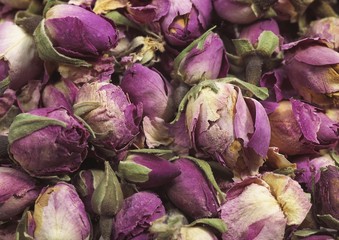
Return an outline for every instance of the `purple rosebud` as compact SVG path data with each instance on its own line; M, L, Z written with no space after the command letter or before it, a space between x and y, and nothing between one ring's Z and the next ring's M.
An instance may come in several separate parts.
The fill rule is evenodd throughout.
M84 205L80 199L73 185L63 182L59 182L54 186L44 188L41 193L35 204L33 216L34 227L33 238L36 239L64 239L81 240L90 239L91 229L91 225L86 212Z
M321 172L321 168L326 167L330 165L334 166L335 165L335 161L333 159L329 154L324 154L326 155L318 156L304 156L298 157L292 160L297 164L297 169L295 172L295 180L296 180L301 184L305 184L307 192L312 192L316 183L319 181Z
M338 106L338 99L339 85L337 84L339 80L339 53L318 41L310 39L304 39L297 42L293 42L282 46L285 51L285 68L290 82L299 94L307 101L318 105L325 108Z
M78 6L65 4L58 4L49 9L46 13L45 27L47 34L55 49L60 53L66 56L82 58L91 57L99 57L104 52L115 46L117 41L117 33L112 23L91 11Z
M13 168L5 167L0 167L0 221L7 221L12 219L16 217L24 211L28 207L34 203L40 192L41 188L37 184L35 180L24 172Z
M134 21L141 24L149 24L153 22L158 21L169 12L170 2L169 0L153 0L149 1L135 0L131 0L133 1L129 1L129 3L127 6L128 16Z
M212 17L212 4L211 0L171 0L170 5L169 12L160 21L162 31L166 39L171 45L181 47L187 46L191 42L197 38L205 32L208 28L211 23Z
M44 107L48 107L53 108L63 107L67 109L68 111L72 112L73 110L73 105L78 92L78 88L76 87L74 83L68 80L61 80L55 83L51 83L47 84L43 90L42 95L42 103Z
M8 76L10 80L9 84L9 88L16 90L18 90L25 85L26 85L29 80L36 80L42 75L43 71L43 63L39 57L36 49L34 40L32 36L27 33L13 22L8 20L0 21L0 88L3 83L2 80Z
M87 141L89 134L82 124L72 115L66 109L60 108L55 109L47 108L40 108L30 112L17 115L9 130L9 154L14 161L21 165L21 167L32 175L37 176L48 176L62 174L67 174L76 171L87 155L87 149L88 145Z
M339 213L339 191L338 193L339 185L339 171L338 167L334 166L328 166L326 170L321 171L320 178L315 187L315 203L316 211L318 215L329 215L333 220L333 222L336 222L336 226L338 229ZM325 222L325 226L332 227L329 222Z
M227 166L237 175L252 175L257 173L259 168L263 163L263 159L266 155L268 150L270 138L270 128L267 115L262 105L252 98L244 98L239 88L231 84L220 81L212 81L211 86L203 88L196 96L189 99L186 109L186 123L192 144L196 151L207 156L211 156L216 160ZM217 91L212 90L212 86L216 86Z
M322 39L325 39L330 42L334 44L334 49L338 50L339 48L339 40L337 36L339 35L339 19L336 17L326 17L328 18L324 18L317 20L311 22L310 26L309 26L305 35L309 37L318 37Z
M226 202L220 207L220 217L224 220L228 227L228 231L222 235L222 239L226 240L233 239L283 239L286 226L298 225L302 223L310 209L311 205L309 198L303 191L299 184L287 176L268 172L260 177L251 177L236 183L226 192Z
M143 108L143 115L152 118L158 117L168 121L173 118L175 109L174 108L172 96L172 87L162 75L154 69L150 69L140 64L135 64L127 70L124 75L121 82L120 86L124 92L128 95L132 103L136 105L142 104ZM141 83L143 87L139 87Z
M149 228L152 222L156 220L165 215L165 209L160 198L156 194L149 192L138 192L129 197L124 200L122 208L117 214L115 218L115 222L113 226L114 237L111 239L118 240L123 240L139 239L138 236L147 234ZM146 239L142 237L141 239Z
M188 217L195 219L209 217L213 217L217 216L217 209L219 205L216 197L216 193L213 188L213 187L204 174L200 168L192 161L184 158L180 158L172 163L181 171L181 174L173 180L169 184L166 188L166 194L172 203L181 211Z
M270 145L279 148L280 152L288 155L292 155L314 153L318 150L333 147L337 142L339 137L338 124L330 119L319 109L313 106L295 99L291 99L290 101L283 101L279 103L277 108L273 112L269 114L269 118L271 127L271 141Z
M134 183L138 186L144 189L158 187L163 185L169 182L175 178L180 175L180 171L174 164L167 160L163 158L155 156L151 154L143 153L129 153L124 160L119 162L118 170L121 177L130 182Z
M20 93L17 97L17 102L19 107L22 112L28 112L38 108L40 103L41 95L42 82L39 80L30 80L26 85L21 88Z
M174 69L174 75L177 79L186 83L186 84L193 85L198 83L206 79L214 79L224 77L227 75L229 67L228 58L227 60L226 51L223 42L219 36L219 35L215 33L210 33L206 38L201 46L196 45L192 50L188 52L185 56L178 64L177 69Z
M75 114L81 117L92 129L96 135L96 139L91 139L92 143L100 148L105 148L117 152L123 150L129 146L139 132L139 126L141 119L141 106L132 104L124 93L121 88L110 83L100 82L94 82L96 83L86 84L81 87L78 93L74 106L73 105Z

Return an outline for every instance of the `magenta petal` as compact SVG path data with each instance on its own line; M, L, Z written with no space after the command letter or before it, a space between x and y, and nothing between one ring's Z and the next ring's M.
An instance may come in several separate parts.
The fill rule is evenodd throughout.
M295 59L301 62L315 66L317 66L339 64L339 53L334 50L324 46L320 46L316 45L318 46L310 46L303 50L298 51L295 55Z

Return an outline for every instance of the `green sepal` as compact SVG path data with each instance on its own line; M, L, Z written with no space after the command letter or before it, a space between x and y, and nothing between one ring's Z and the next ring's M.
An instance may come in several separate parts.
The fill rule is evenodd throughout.
M234 77L225 77L227 78L222 78L214 80L215 81L220 81L233 84L236 85L241 88L249 91L255 95L253 96L255 96L261 100L264 100L269 96L268 89L264 87L259 87L257 86L246 82Z
M233 39L232 41L236 50L237 54L240 56L248 55L249 54L255 51L255 49L251 43L246 39Z
M201 170L202 170L209 181L215 189L217 192L217 198L219 202L219 204L225 202L226 198L226 194L220 189L214 177L212 170L210 166L206 161L202 160L189 156L185 156L183 157L192 161L199 166Z
M339 220L333 217L333 216L329 214L325 214L323 215L317 215L318 219L326 225L327 227L335 229L339 229Z
M178 69L181 62L184 58L192 49L196 47L196 48L201 50L203 47L207 37L213 32L211 31L217 27L215 26L208 30L198 38L196 39L183 50L174 60L173 67L175 72Z
M302 237L306 237L322 232L322 230L318 229L301 229L303 230L298 230L293 233L294 236Z
M339 156L335 150L331 151L329 152L331 153L329 153L331 157L335 162L335 165L338 166L339 166Z
M215 80L205 80L192 87L186 94L181 101L178 107L178 110L175 119L169 124L173 124L178 121L181 115L181 113L185 108L186 105L189 99L190 100L192 98L196 99L201 91L205 88L209 87L213 91L217 93L219 89L218 88L215 83Z
M120 176L126 180L131 182L138 183L143 183L148 181L149 179L149 174L152 170L151 169L139 164L129 160L125 161L120 161L119 164L118 168L119 176Z
M56 119L40 116L35 115L27 113L21 113L16 116L14 120L9 129L9 133L8 137L9 143L10 144L17 140L26 136L34 132L49 126L52 125L60 126L66 129L67 125L65 122Z
M106 14L105 17L113 21L116 25L120 25L130 27L137 29L140 28L139 26L127 18L118 11L114 10Z
M68 57L64 55L57 52L53 46L52 42L50 40L47 35L45 28L45 19L43 19L35 30L33 35L35 40L39 56L42 60L47 61L52 61L56 62L63 63L80 67L80 66L85 67L91 67L92 65L85 61L80 59Z
M222 219L218 218L200 218L202 219L198 219L186 226L192 227L198 224L205 224L216 229L221 233L226 233L227 231L227 226L225 222Z
M159 155L164 155L173 153L173 150L165 149L134 149L127 151L130 153L145 153Z
M260 52L262 54L266 56L271 56L279 45L279 39L277 35L276 35L271 31L263 31L260 35L258 39L258 42L256 50Z
M8 87L11 81L9 76L6 77L6 78L1 81L0 82L0 94L4 93L5 91Z
M56 175L52 176L33 176L40 179L44 179L47 180L52 183L56 183L55 184L61 181L65 182L69 182L71 181L71 177L68 175Z
M82 117L82 116L87 114L93 110L96 109L101 106L101 103L99 102L81 102L73 105L74 114L78 116Z
M46 16L46 12L51 8L56 5L61 4L66 4L68 3L58 0L44 0L44 2L45 6L43 10L43 14L44 18Z
M101 216L113 217L120 210L122 206L123 200L123 193L118 179L115 173L111 167L108 161L105 161L105 175L101 181L98 186L94 191L91 201L94 212Z
M28 225L33 222L34 222L33 217L31 211L26 210L23 214L17 226L15 236L16 236L16 240L34 240L33 236L30 236L28 232Z
M91 136L91 137L95 139L96 138L96 134L92 128L91 128L89 124L87 124L87 122L79 116L78 115L74 115L75 117L76 118L82 123L89 132Z

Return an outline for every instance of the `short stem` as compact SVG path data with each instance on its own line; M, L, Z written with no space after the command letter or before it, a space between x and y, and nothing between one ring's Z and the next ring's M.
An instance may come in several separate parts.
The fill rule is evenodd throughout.
M251 55L246 58L246 80L247 82L257 86L258 85L262 74L263 60L261 56L257 55Z

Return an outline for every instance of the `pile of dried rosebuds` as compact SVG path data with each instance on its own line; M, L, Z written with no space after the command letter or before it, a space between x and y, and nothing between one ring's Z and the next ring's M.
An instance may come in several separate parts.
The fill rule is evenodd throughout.
M0 240L9 240L228 240L338 240L339 214L339 5L335 0L0 0Z

